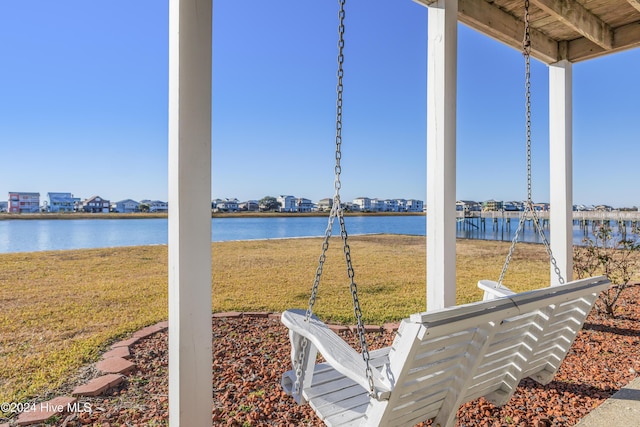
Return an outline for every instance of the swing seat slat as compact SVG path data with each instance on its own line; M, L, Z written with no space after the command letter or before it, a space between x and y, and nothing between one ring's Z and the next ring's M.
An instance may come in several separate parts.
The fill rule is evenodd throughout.
M522 293L514 293L494 282L482 281L478 284L486 293L486 301L421 313L417 313L402 321L392 346L371 352L370 365L374 373L375 395L370 397L362 356L317 318L305 323L305 311L291 310L282 314L282 322L289 328L292 345L292 360L297 361L303 336L308 340L300 383L299 403L308 402L327 426L411 426L428 419L434 419L434 425L449 427L454 425L457 410L464 403L483 396L498 405L507 403L522 378L529 377L544 384L551 381L600 293L611 285L607 278L602 276ZM294 394L295 370L283 374L283 386L288 394ZM325 357L326 363L315 364L317 350Z

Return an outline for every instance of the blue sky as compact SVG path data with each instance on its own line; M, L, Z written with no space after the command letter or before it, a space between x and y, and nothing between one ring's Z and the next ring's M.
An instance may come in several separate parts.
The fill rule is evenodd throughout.
M69 192L84 199L96 194L109 199L167 199L167 168L168 4L167 0L3 0L0 7L0 200L10 191ZM213 100L213 197L236 197L243 200L286 194L318 200L333 194L337 1L324 0L284 0L279 2L220 0L214 1ZM342 193L345 201L359 196L426 199L426 53L427 9L409 0L347 0ZM526 197L523 57L519 52L460 25L459 37L457 198L479 200L494 199L521 200ZM640 191L635 184L638 117L640 49L574 64L574 202L620 206L640 205ZM533 154L533 198L538 201L548 201L548 75L546 65L532 61Z

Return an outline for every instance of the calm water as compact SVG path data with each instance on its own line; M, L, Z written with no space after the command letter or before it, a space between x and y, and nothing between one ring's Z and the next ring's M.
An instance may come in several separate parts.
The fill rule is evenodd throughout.
M0 253L21 252L143 245L167 244L167 219L79 219L77 220L8 220L0 221ZM212 218L212 241L263 239L323 236L327 225L327 217L270 217L268 218ZM424 216L368 216L366 217L346 217L345 222L349 235L378 233L420 235L426 235L426 221ZM486 230L469 229L465 230L458 228L457 235L461 238L468 238L494 240L511 240L515 227L508 228L499 224L495 230L488 222ZM521 241L540 242L538 235L534 233L532 227L527 226ZM580 228L574 227L574 244L580 244L584 235ZM339 235L337 220L334 229L334 234Z

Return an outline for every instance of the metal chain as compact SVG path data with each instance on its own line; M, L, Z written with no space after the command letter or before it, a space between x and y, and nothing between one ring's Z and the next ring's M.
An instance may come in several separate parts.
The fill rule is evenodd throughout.
M336 215L336 210L333 205L331 210L327 227L325 233L322 249L317 268L311 294L306 313L305 319L308 323L313 313L313 309L317 296L319 285L323 270L324 263L326 260L326 253L329 247L329 241L332 234L333 225ZM302 365L305 357L308 340L304 337L301 342L302 348L298 355L298 359L293 361L296 375L293 392L295 395L299 395L301 391Z
M366 364L366 374L369 386L369 391L372 396L374 392L373 372L370 365L370 356L366 340L364 324L357 291L357 285L354 278L355 274L351 259L351 255L340 197L341 181L341 163L343 91L344 36L345 0L338 0L340 6L338 34L339 34L337 60L338 64L336 94L337 92L336 110L335 165L334 169L335 175L334 186L335 192L323 243L318 265L306 314L306 322L313 316L313 308L317 298L317 294L321 278L335 218L339 219L344 254L347 267L347 273L350 280L350 289L357 325L358 335L362 351L362 357ZM302 350L298 356L298 360L294 362L296 374L296 380L294 386L294 394L300 394L300 382L302 375L302 365L305 355L308 340L304 338L302 342Z
M522 230L524 226L526 213L528 209L529 204L527 204L520 218L516 232L512 240L510 248L504 264L499 278L498 282L501 286L504 277L508 268L514 252L517 241L518 241L519 235Z
M374 390L373 373L370 364L370 356L366 339L364 324L362 317L362 313L357 292L357 285L354 278L355 274L352 264L350 252L350 247L347 240L348 238L341 206L339 209L339 220L341 231L341 235L343 242L343 250L347 266L347 271L350 281L350 289L352 297L354 312L357 322L358 335L362 352L362 356L366 365L365 372L368 382L370 395L374 396Z
M344 24L345 12L344 6L346 0L338 0L340 5L338 35L339 33L337 63L338 61L337 79L336 94L337 92L336 105L336 127L335 146L336 144L335 157L336 162L334 167L335 175L334 187L335 189L334 201L333 208L337 204L339 210L340 204L340 198L339 191L341 187L340 177L341 173L341 164L342 126L343 88L343 81L344 71L343 66L344 60L344 56L343 52L345 43L344 40L344 34L345 28Z
M344 6L346 0L339 0L340 7L339 14L339 23L338 32L339 36L338 47L338 64L336 94L337 92L336 109L335 163L334 171L335 173L334 186L335 190L332 208L330 212L327 229L326 229L320 258L313 285L306 316L307 322L312 314L322 273L327 251L329 247L329 241L332 234L332 230L334 221L337 216L342 217L340 194L341 183L340 178L341 173L342 117L343 80L344 72L343 68L344 56L343 52L344 46L344 23L345 13Z
M537 213L532 208L531 212L534 219L534 223L536 227L542 241L545 247L547 254L549 255L550 261L558 278L559 284L564 284L565 280L561 273L560 269L557 264L556 260L552 253L550 245L543 230L538 217Z
M500 275L498 283L501 285L514 252L515 247L526 220L527 213L531 214L536 230L539 234L544 245L560 284L566 283L565 282L544 232L540 223L539 218L533 207L532 194L531 127L531 95L530 72L531 39L530 28L529 0L525 0L524 5L524 24L523 53L525 60L525 94L526 116L526 153L527 175L527 200L519 221L518 227L512 240L511 245Z
M527 201L532 204L532 187L531 178L532 174L531 167L531 95L530 91L531 87L530 82L530 56L531 50L530 27L529 4L529 0L525 0L525 7L524 20L525 24L523 46L523 52L525 60L525 93L526 115L526 152L527 174Z

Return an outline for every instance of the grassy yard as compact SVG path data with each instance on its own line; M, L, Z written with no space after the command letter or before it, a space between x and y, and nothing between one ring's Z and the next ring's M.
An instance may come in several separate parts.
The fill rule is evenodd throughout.
M50 390L60 386L64 379L75 374L81 366L96 360L109 343L144 326L167 318L167 248L163 246L9 254L0 254L0 402L15 402L44 395ZM321 248L321 238L213 243L213 311L280 311L293 307L306 308ZM398 319L425 308L425 237L401 236L354 236L349 238L361 305L366 322L375 324ZM508 249L508 243L464 240L458 242L457 253L458 288L457 303L464 303L482 299L475 283L482 278L497 280ZM352 310L341 240L333 237L328 254L315 311L322 319L352 324ZM520 243L517 248L504 284L517 291L546 286L549 278L548 261L542 246Z

